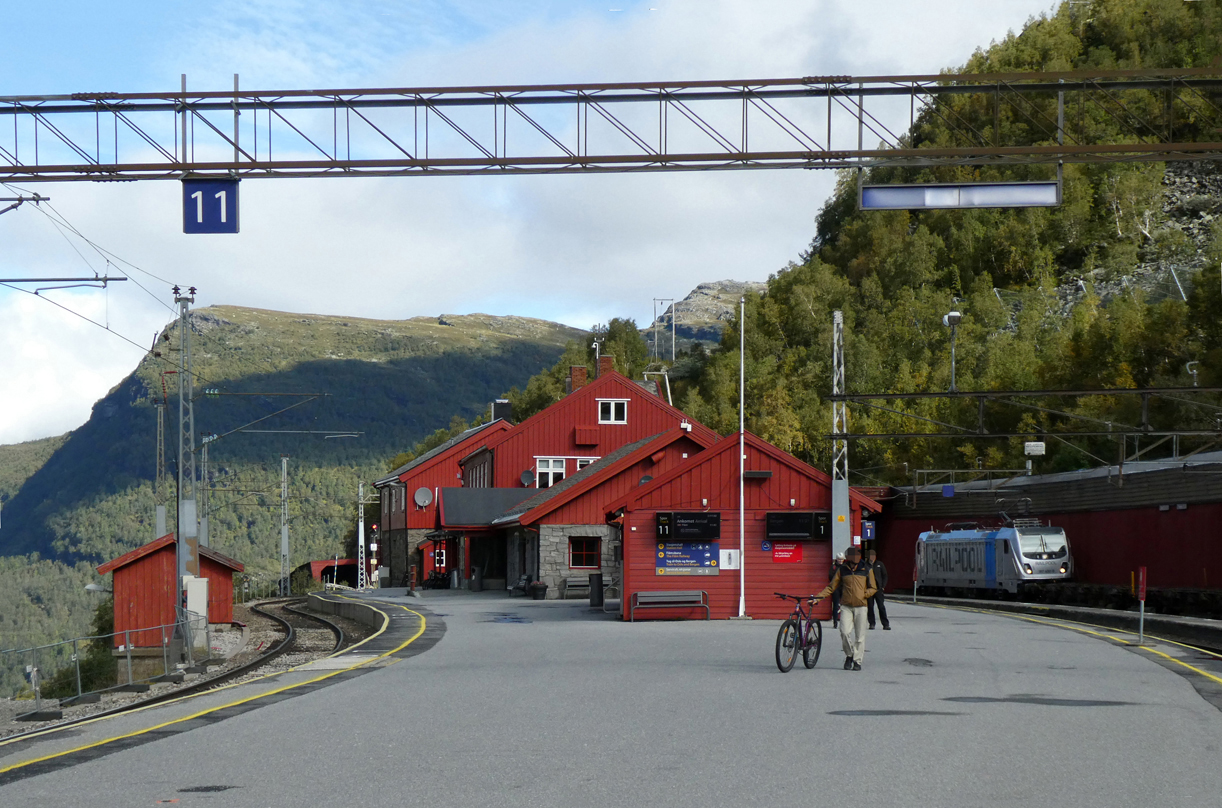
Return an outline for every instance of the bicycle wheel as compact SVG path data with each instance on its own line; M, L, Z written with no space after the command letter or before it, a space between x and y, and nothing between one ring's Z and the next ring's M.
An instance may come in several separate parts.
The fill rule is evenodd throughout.
M776 659L777 665L781 672L787 672L792 669L796 660L799 641L799 631L796 620L789 619L784 622L778 633L776 644Z
M823 634L821 621L812 620L807 623L806 632L806 637L803 649L803 657L804 665L809 669L814 668L820 655Z

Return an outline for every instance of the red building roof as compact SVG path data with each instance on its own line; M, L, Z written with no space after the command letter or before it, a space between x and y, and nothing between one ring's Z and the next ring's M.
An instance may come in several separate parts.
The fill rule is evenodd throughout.
M170 533L103 564L97 567L97 572L104 575L112 572L116 569L126 566L176 541L175 534Z
M107 574L131 564L140 559L151 554L164 547L176 543L175 533L170 533L103 564L96 568L99 574ZM245 571L243 564L208 547L199 547L200 555L239 572Z
M554 514L560 516L558 522L576 524L602 524L605 502L622 496L637 485L645 475L661 474L714 444L703 433L676 428L624 446L574 475L528 499L496 520L495 525L536 524Z

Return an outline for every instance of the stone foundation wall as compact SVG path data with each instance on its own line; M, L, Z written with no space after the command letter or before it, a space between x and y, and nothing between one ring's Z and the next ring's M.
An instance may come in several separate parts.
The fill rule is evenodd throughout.
M538 579L547 584L547 599L557 599L561 597L562 581L566 578L583 578L592 573L601 571L605 584L609 584L613 576L618 575L618 566L615 560L615 549L620 545L620 532L618 528L607 525L543 525L539 531L539 571ZM570 537L597 537L601 539L601 570L585 569L572 569L569 565L569 541Z

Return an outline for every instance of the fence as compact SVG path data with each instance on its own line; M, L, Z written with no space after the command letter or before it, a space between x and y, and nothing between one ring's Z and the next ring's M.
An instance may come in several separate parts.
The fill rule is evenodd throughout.
M179 609L175 623L78 638L29 648L0 651L0 698L32 701L31 712L42 712L45 699L57 700L60 706L99 701L102 693L144 690L153 682L166 680L178 672L178 662L185 661L188 667L194 665L197 647L202 641L205 655L211 650L211 633L205 616ZM161 639L159 650L154 646L132 647L135 635L158 635ZM149 675L150 662L154 673Z

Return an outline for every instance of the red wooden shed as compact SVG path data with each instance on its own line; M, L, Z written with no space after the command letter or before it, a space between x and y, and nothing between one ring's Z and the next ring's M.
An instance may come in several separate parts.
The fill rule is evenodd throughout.
M609 506L609 516L623 521L623 618L628 619L635 592L699 589L707 592L710 613L715 619L738 615L740 571L723 568L723 551L739 549L739 434L733 434ZM826 587L831 561L831 477L749 433L745 434L744 574L746 615L758 618L783 619L793 606L774 597L774 591L806 596ZM881 505L856 491L850 493L852 534L859 535L862 511L879 512ZM704 609L675 608L637 612L636 619L655 617L704 618ZM815 612L824 619L830 618L830 602L824 601Z
M171 533L97 567L98 574L113 573L114 611L114 628L116 632L132 631L131 644L136 647L161 647L162 633L158 626L172 625L176 619L175 606L178 600L177 564L175 535ZM233 617L233 573L245 570L242 564L209 548L200 547L201 576L209 579L208 619L210 623L229 623ZM116 646L124 641L116 637Z

